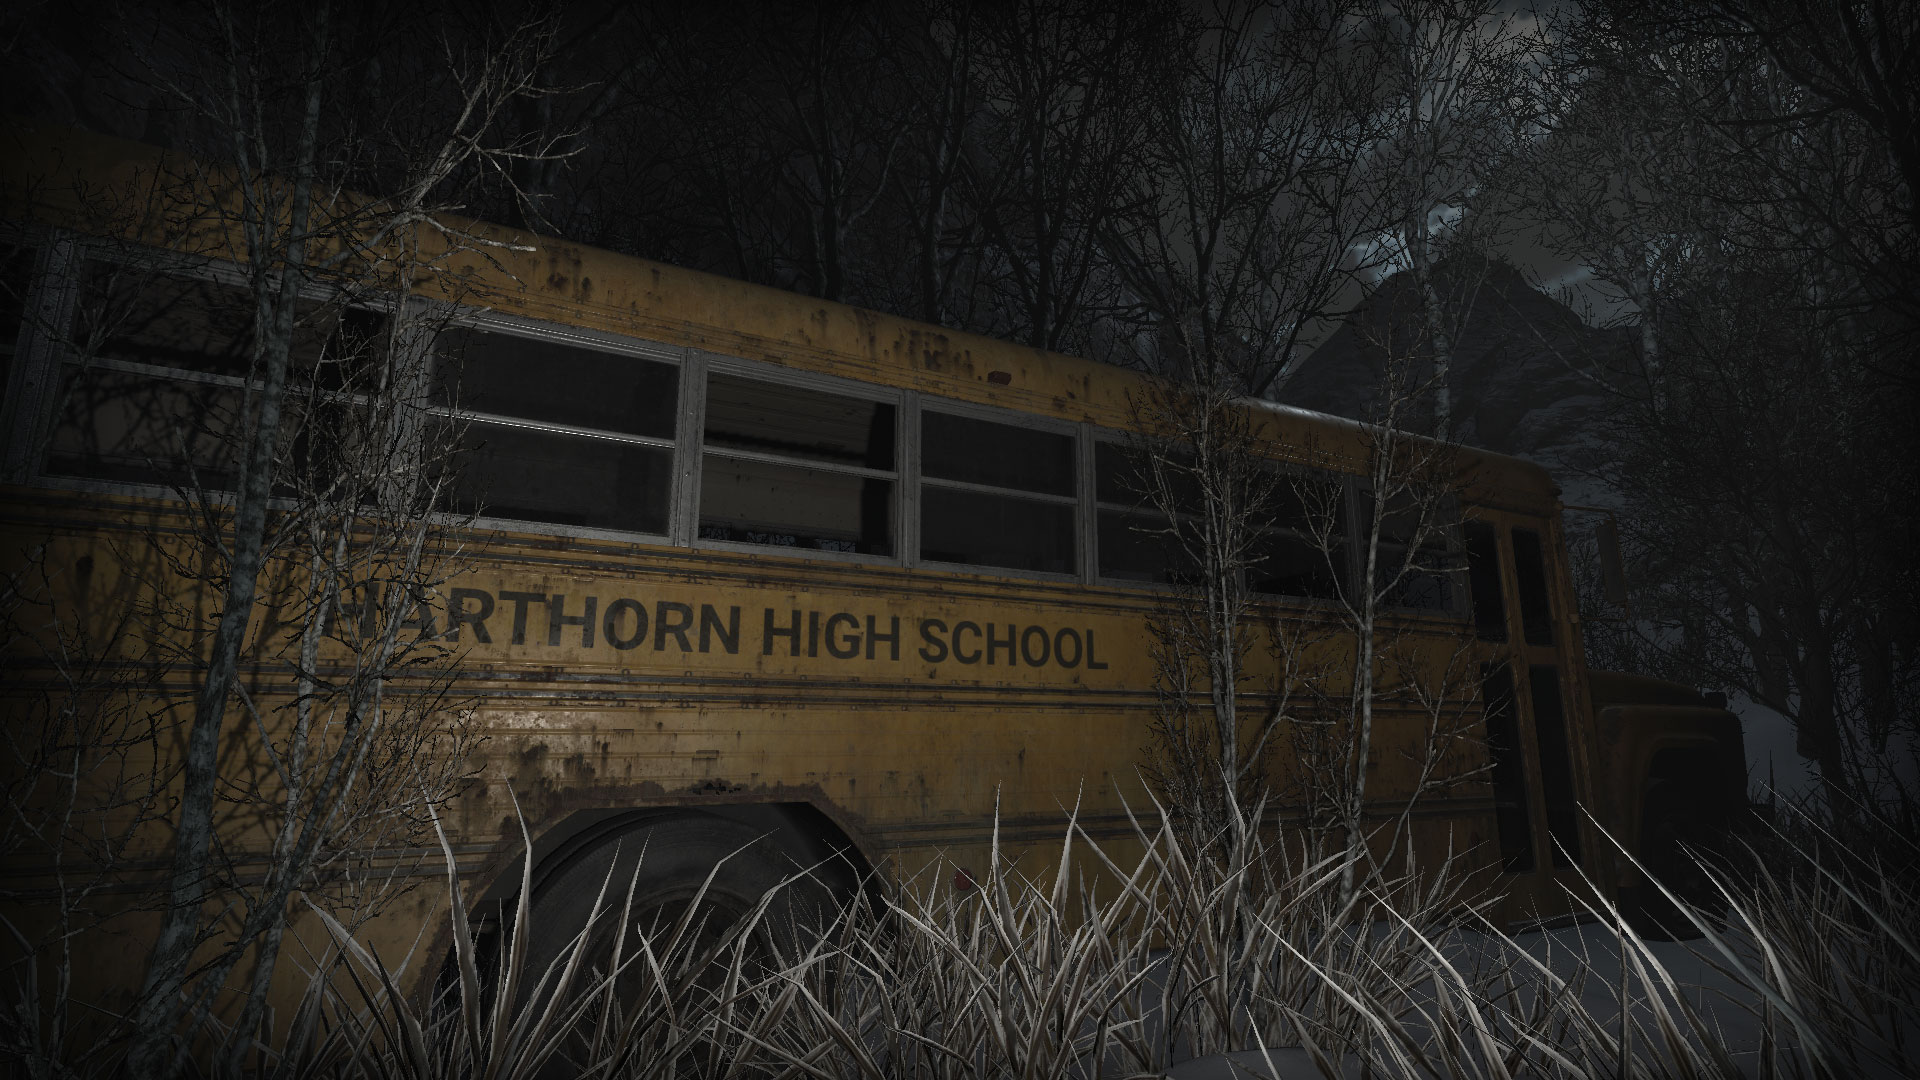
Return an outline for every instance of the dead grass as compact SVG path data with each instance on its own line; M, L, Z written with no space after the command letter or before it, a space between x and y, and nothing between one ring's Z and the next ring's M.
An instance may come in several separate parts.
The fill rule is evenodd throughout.
M585 934L546 971L528 970L525 908L490 972L470 945L459 947L444 993L427 1007L400 993L402 973L360 947L344 927L329 921L335 953L313 978L282 1045L251 1048L250 1070L287 1078L785 1077L885 1080L1156 1076L1188 1058L1265 1046L1300 1046L1326 1077L1899 1077L1920 1054L1920 850L1889 827L1845 843L1804 817L1757 836L1732 864L1713 868L1729 907L1720 918L1696 913L1697 952L1737 989L1757 1045L1729 1046L1724 1008L1706 1010L1661 960L1673 952L1641 938L1609 907L1592 908L1585 938L1619 961L1603 979L1586 957L1553 956L1504 933L1463 930L1451 866L1429 868L1419 879L1375 880L1352 905L1340 904L1338 859L1300 860L1250 827L1231 831L1245 840L1195 849L1170 828L1134 825L1142 858L1118 865L1069 818L1064 857L1048 879L1027 880L999 855L978 889L956 894L937 873L884 887L884 904L844 910L827 935L763 934L767 903L717 940L690 924L696 905L661 939L621 934L611 955L588 955ZM40 1075L111 1075L112 1059L95 1056L80 1070L14 1053L9 1067ZM630 883L605 882L597 910L625 923ZM448 876L455 941L471 942L459 880ZM769 955L775 940L806 942L797 955Z

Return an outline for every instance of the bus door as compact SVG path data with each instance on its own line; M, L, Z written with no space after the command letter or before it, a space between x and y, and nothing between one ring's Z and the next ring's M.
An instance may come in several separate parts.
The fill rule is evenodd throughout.
M1556 610L1565 600L1550 587L1559 578L1550 565L1549 535L1539 520L1484 510L1464 527L1475 633L1486 646L1480 674L1494 812L1494 848L1499 872L1498 889L1510 897L1503 910L1509 922L1556 917L1572 910L1567 888L1583 893L1579 870L1588 857L1579 807L1591 801L1577 709L1566 657L1570 645L1566 613Z

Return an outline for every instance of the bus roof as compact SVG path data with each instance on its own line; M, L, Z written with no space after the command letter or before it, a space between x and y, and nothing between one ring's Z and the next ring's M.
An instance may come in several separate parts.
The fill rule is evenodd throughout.
M416 291L506 314L571 325L1063 419L1122 429L1137 428L1135 403L1149 376L1112 365L472 220L437 218L441 228L418 226L418 252L433 269ZM191 236L196 253L243 262L237 231L218 219L218 173L158 147L11 117L0 172L0 200L47 224L163 247L181 247L169 237ZM1287 405L1247 399L1275 458L1346 471L1360 470L1372 427L1361 422ZM1458 459L1469 498L1549 511L1559 491L1545 470L1533 462L1462 447Z

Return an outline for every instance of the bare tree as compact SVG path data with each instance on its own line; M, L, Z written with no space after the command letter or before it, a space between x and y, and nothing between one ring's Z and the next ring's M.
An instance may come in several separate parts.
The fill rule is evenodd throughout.
M460 432L426 420L423 390L439 310L409 299L406 277L421 269L403 256L351 285L302 290L293 327L281 430L268 463L276 478L260 541L260 573L230 692L244 722L221 734L209 843L196 883L206 899L188 949L225 938L197 967L175 1014L199 1028L228 972L252 953L252 979L228 1049L235 1066L259 1028L290 902L297 895L356 925L407 883L407 865L390 854L423 845L427 805L450 798L464 778L472 731L446 691L457 667L431 627L432 592L459 564L437 509ZM25 886L43 893L55 918L33 938L14 928L24 953L11 1052L47 1068L93 1050L65 1041L74 992L63 956L69 941L125 913L124 884L150 875L130 859L152 856L183 810L187 764L177 750L195 704L178 687L204 676L213 605L230 576L235 477L247 443L254 296L221 261L122 241L128 230L93 219L91 239L62 242L87 254L41 287L73 295L69 318L44 327L68 372L40 457L52 471L169 485L183 505L142 536L44 543L9 578L8 655L54 675L30 681L34 739L9 739L6 846L41 868ZM202 210L203 173L157 189L163 221ZM157 361L183 367L182 378L135 376L126 364Z
M891 173L902 151L909 112L899 91L903 21L883 6L855 5L835 9L736 10L681 28L686 54L668 61L673 107L685 132L697 148L690 163L708 192L693 195L724 235L738 274L836 301L852 301L869 292L866 221L889 189Z
M1455 446L1406 433L1398 423L1419 410L1432 376L1418 374L1418 341L1393 347L1377 415L1359 438L1364 474L1351 479L1284 466L1261 452L1274 417L1246 399L1208 398L1176 383L1160 382L1136 406L1151 433L1136 446L1137 481L1168 554L1172 588L1151 624L1158 696L1146 774L1195 840L1236 841L1233 808L1271 797L1303 808L1316 854L1339 859L1343 902L1352 903L1367 882L1390 876L1394 853L1411 858L1413 814L1421 799L1475 780L1485 770L1475 643L1422 630L1408 616L1462 604L1460 468ZM1391 789L1372 789L1369 771L1387 755L1397 755ZM1383 742L1382 708L1401 716ZM1278 605L1277 591L1320 603Z
M966 215L963 183L979 110L974 65L980 59L985 33L979 6L959 0L941 0L927 5L918 70L927 77L901 79L912 92L915 122L909 129L906 159L893 175L912 228L912 302L898 307L934 324L969 326L972 290L966 286L978 266L979 224Z
M1394 223L1386 235L1392 259L1411 275L1433 370L1429 393L1434 436L1444 441L1452 436L1452 366L1454 346L1470 312L1479 282L1476 276L1456 274L1445 291L1436 266L1451 255L1484 249L1497 217L1481 213L1500 163L1510 155L1523 117L1516 112L1516 78L1528 44L1498 5L1480 0L1386 0L1368 12L1392 118L1384 138L1373 150L1371 170Z
M123 639L137 614L135 600L118 589L86 606L113 612L111 619L86 618L58 599L98 587L91 559L74 566L42 544L11 565L0 600L0 644L8 658L5 683L17 712L4 730L4 759L0 759L0 855L17 867L33 867L6 882L4 896L42 914L38 925L6 924L5 931L24 958L10 968L7 1015L0 1023L0 1057L19 1063L32 1075L48 1075L60 1064L86 1073L99 1050L73 1040L75 1029L87 1026L75 1007L73 945L97 931L132 860L138 857L137 824L151 821L168 806L165 777L150 766L150 753L172 721L162 690L163 670L123 665L113 642Z
M1216 7L1188 17L1174 78L1149 96L1153 121L1124 229L1114 228L1105 250L1135 302L1139 362L1165 377L1134 404L1141 431L1140 490L1168 547L1175 588L1153 625L1160 697L1151 774L1173 809L1202 829L1231 827L1229 795L1246 805L1267 795L1274 749L1294 750L1289 782L1346 856L1345 896L1353 897L1358 873L1380 871L1369 852L1367 768L1374 756L1376 702L1395 698L1428 719L1410 768L1415 778L1385 846L1399 845L1418 797L1463 778L1456 753L1473 721L1464 650L1423 656L1420 637L1402 632L1390 609L1434 602L1449 589L1453 458L1446 446L1402 434L1445 378L1444 363L1423 377L1410 365L1434 344L1430 331L1392 343L1378 426L1368 434L1359 522L1347 522L1346 490L1338 478L1284 469L1261 448L1275 421L1247 397L1281 388L1359 270L1353 253L1402 227L1409 195L1382 180L1383 164L1409 135L1404 92L1430 112L1434 79L1458 73L1422 43L1415 90L1403 80L1410 53L1381 47L1381 22L1354 5ZM1493 121L1477 98L1473 107L1442 101L1443 114L1412 130L1430 171L1464 176L1468 140L1433 128ZM1286 591L1336 600L1335 608L1279 618L1256 595L1255 581L1284 577ZM1478 45L1487 27L1467 16L1447 27L1457 50ZM1460 193L1429 188L1432 207Z
M1641 348L1631 369L1614 373L1616 444L1625 451L1609 479L1628 501L1623 521L1636 566L1635 609L1645 652L1677 679L1734 687L1792 720L1839 813L1872 790L1911 813L1915 794L1894 778L1913 775L1916 598L1897 537L1912 529L1912 501L1888 495L1914 486L1911 355L1916 325L1908 298L1887 295L1913 274L1912 187L1902 163L1911 153L1899 118L1911 112L1910 95L1882 94L1913 20L1890 9L1850 8L1830 22L1784 6L1733 4L1709 10L1599 4L1554 27L1555 61L1544 69L1547 133L1528 156L1541 181L1546 235L1617 293Z
M1723 58L1753 66L1762 57L1805 98L1784 95L1755 101L1739 124L1720 124L1718 134L1732 140L1742 161L1769 179L1772 199L1794 205L1801 224L1792 239L1846 270L1870 304L1895 311L1907 327L1906 341L1920 316L1920 94L1915 91L1915 55L1920 52L1920 14L1899 4L1816 5L1792 0L1728 0L1700 8L1655 8L1659 22L1670 20L1680 40L1711 51L1714 43L1729 42L1736 47ZM1889 368L1881 372L1912 383L1911 366L1903 374ZM1798 139L1802 154L1778 153Z
M1435 389L1439 373L1420 370L1421 334L1410 340L1376 342L1387 354L1375 411L1361 438L1365 473L1358 486L1350 546L1335 502L1324 493L1311 505L1309 534L1330 567L1355 551L1355 570L1333 578L1340 643L1347 648L1342 676L1309 685L1320 701L1294 727L1294 749L1302 765L1299 794L1323 843L1342 854L1342 898L1351 903L1363 884L1388 871L1380 855L1411 854L1411 816L1421 798L1473 780L1481 771L1470 748L1480 728L1474 643L1458 637L1436 638L1406 625L1407 613L1452 607L1463 602L1459 542L1461 474L1456 445L1409 434L1402 425ZM1371 791L1368 772L1382 753L1379 713L1385 704L1420 718L1420 732L1394 732L1393 751L1405 756L1402 791ZM1369 825L1369 819L1385 816L1386 827Z
M1249 662L1259 646L1260 626L1248 571L1260 558L1264 513L1286 479L1260 451L1257 413L1225 392L1161 381L1151 384L1133 403L1146 434L1135 443L1135 484L1153 515L1149 534L1165 549L1170 593L1149 624L1158 698L1146 773L1197 845L1245 839L1225 832L1245 824L1235 808L1258 802L1266 794L1265 755L1304 679L1293 663L1262 677ZM1303 648L1278 654L1291 661L1309 655Z
M78 267L85 293L76 322L48 328L80 376L48 437L52 453L86 454L101 425L72 418L117 391L110 371L88 381L88 349L204 317L200 333L231 323L213 346L232 373L209 391L196 384L152 384L125 408L125 436L186 502L188 538L156 538L133 632L150 662L194 677L196 692L157 712L155 761L178 763L153 781L178 794L167 810L169 864L159 920L132 1015L128 1068L137 1075L168 1074L234 969L251 953L253 990L229 1053L242 1054L257 1025L294 894L377 901L385 885L352 852L357 842L406 834L425 822L419 800L445 798L460 773L461 723L447 711L429 614L433 591L450 568L439 502L458 431L427 418L425 376L437 317L409 297L436 257L480 243L446 223L462 182L547 151L542 141L489 142L503 109L540 90L531 77L551 43L550 22L536 17L491 38L378 36L404 27L356 22L327 6L209 6L196 21L130 20L124 73L172 107L180 157L131 194L106 242L159 241L162 251ZM398 70L421 78L406 111L359 98L367 80ZM261 665L293 671L288 698L257 699ZM181 290L212 290L221 297L197 309ZM341 618L342 600L358 596L362 616ZM70 202L115 197L75 189ZM356 183L390 195L359 196Z
M1535 36L1543 59L1527 84L1527 114L1539 130L1518 142L1510 166L1516 173L1503 188L1520 216L1536 221L1539 241L1549 249L1576 253L1611 310L1589 314L1605 325L1632 328L1647 396L1656 402L1664 392L1659 330L1661 293L1699 270L1709 252L1696 242L1703 204L1685 176L1701 158L1700 133L1685 104L1688 94L1669 74L1690 60L1684 50L1656 57L1596 40L1607 36L1592 25L1563 18L1545 22Z
M1366 769L1373 751L1375 701L1385 694L1417 700L1432 722L1411 800L1440 782L1441 759L1464 723L1456 690L1383 613L1428 573L1443 531L1447 453L1395 431L1433 384L1387 386L1384 427L1370 436L1359 584L1351 584L1346 488L1337 477L1284 469L1263 447L1280 421L1246 396L1281 387L1357 270L1350 253L1392 227L1395 202L1370 185L1366 156L1394 133L1382 108L1383 58L1353 5L1331 4L1215 8L1187 22L1178 77L1154 95L1147 160L1154 166L1136 183L1138 215L1110 237L1109 255L1137 300L1142 362L1166 377L1134 403L1141 430L1139 488L1169 552L1174 589L1153 624L1160 701L1149 773L1173 810L1204 836L1237 824L1231 805L1252 805L1283 780L1343 839L1349 899L1365 845ZM1275 589L1339 602L1282 617L1255 594ZM1278 748L1295 752L1283 778L1269 770ZM1404 676L1380 686L1376 673L1387 668ZM1405 380L1404 362L1388 369Z
M784 34L757 34L750 55L770 78L770 85L746 99L745 119L757 129L779 135L783 144L777 175L781 190L800 208L794 217L806 223L798 244L797 281L809 293L831 300L847 300L854 233L888 189L890 172L905 140L906 115L895 91L899 74L893 64L900 27L879 8L853 6L841 10L820 9L803 16Z
M1132 402L1141 432L1133 478L1166 553L1173 594L1152 623L1160 699L1150 773L1172 809L1205 839L1241 820L1230 808L1257 802L1264 792L1263 758L1299 679L1286 676L1251 687L1248 660L1259 646L1248 572L1259 561L1272 501L1287 481L1261 449L1261 421L1247 400L1280 384L1348 276L1347 249L1372 229L1359 202L1357 149L1367 142L1369 78L1357 65L1348 7L1337 2L1319 5L1221 4L1185 12L1174 25L1167 61L1142 96L1146 126L1135 175L1125 187L1125 209L1105 229L1102 251L1126 293L1133 362L1162 376ZM1256 693L1258 719L1248 723L1241 700Z
M1324 329L1353 276L1352 249L1377 235L1379 204L1364 185L1364 152L1383 135L1375 107L1377 73L1355 27L1353 4L1333 0L1311 4L1221 4L1187 13L1180 23L1165 80L1147 85L1146 141L1136 175L1126 189L1126 211L1105 232L1104 252L1129 295L1128 318L1145 332L1137 362L1184 384L1261 397L1282 387L1317 331Z
M1168 13L1155 5L1106 6L1071 0L1023 0L982 26L984 48L972 66L979 83L974 94L986 110L966 175L966 194L991 260L988 273L1004 325L988 329L1041 348L1063 350L1086 346L1090 309L1102 291L1100 238L1119 213L1127 179L1138 166L1144 112L1137 84L1159 64Z
M519 95L498 117L497 143L540 146L541 152L510 155L502 161L507 179L481 217L586 242L599 242L608 228L608 200L586 197L611 177L610 161L625 164L623 153L638 151L648 161L649 139L620 139L620 124L644 102L643 88L656 80L671 39L637 7L615 3L573 4L556 13L552 39L530 81L538 91ZM487 12L491 31L510 36L514 29L501 21L511 13L495 10Z

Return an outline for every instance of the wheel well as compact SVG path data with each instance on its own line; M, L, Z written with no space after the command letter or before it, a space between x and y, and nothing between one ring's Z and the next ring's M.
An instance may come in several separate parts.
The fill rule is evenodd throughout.
M877 903L882 896L876 868L848 833L824 811L808 802L721 805L703 808L703 812L737 821L762 831L778 833L784 841L798 848L808 866L834 867L845 876L847 883L863 889Z
M777 834L780 843L805 867L826 866L847 886L862 888L877 910L882 910L880 887L872 863L843 828L831 816L808 803L778 803L608 808L576 812L543 831L531 842L532 884L535 890L577 854L646 822L702 817L728 820L764 834ZM523 861L529 852L521 848L468 906L476 963L488 1001L493 991L492 975L512 920L525 877ZM451 941L430 984L436 1007L450 998L459 976Z
M804 802L782 803L724 804L693 807L670 806L596 809L577 812L546 829L532 841L532 883L534 888L576 854L594 848L607 838L648 822L695 816L715 817L740 823L761 832L775 834L806 866L831 865L838 859L849 882L861 882L872 896L878 887L872 863L843 828L821 809ZM470 905L470 915L476 927L498 928L495 914L521 893L524 850L516 853Z

